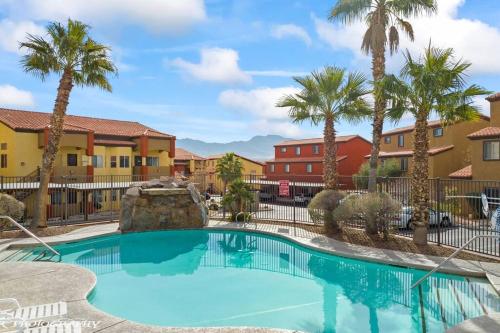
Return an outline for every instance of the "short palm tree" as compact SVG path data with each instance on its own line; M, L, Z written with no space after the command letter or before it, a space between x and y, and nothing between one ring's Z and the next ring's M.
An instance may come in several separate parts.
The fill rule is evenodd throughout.
M315 125L324 124L324 145L325 149L324 160L324 174L325 190L337 190L336 134L335 123L344 120L351 122L356 122L368 116L371 112L368 105L363 96L370 92L366 87L366 80L363 74L355 72L349 73L340 68L327 66L321 71L316 71L305 77L295 77L294 79L303 89L297 94L285 96L276 106L290 108L289 115L294 122L299 123L308 120Z
M329 17L330 21L339 21L345 24L349 24L355 21L365 21L368 27L362 40L361 49L367 54L372 53L372 73L374 82L380 81L385 76L385 53L387 44L391 55L398 50L400 40L399 31L403 31L413 42L414 32L411 23L406 18L424 13L433 13L437 9L435 0L338 0L332 9ZM377 167L386 106L386 101L383 97L375 95L373 118L372 149L369 163L370 167L368 186L369 192L374 192L376 188Z
M476 85L465 86L465 73L471 64L463 61L454 60L454 53L452 49L443 49L435 48L429 45L421 59L414 59L407 50L405 57L405 63L398 78L394 76L387 76L383 81L382 85L389 101L388 116L397 122L407 111L415 117L414 150L412 165L411 193L412 201L412 219L415 229L413 241L418 245L427 244L427 232L429 213L428 150L428 120L431 114L436 114L445 125L459 121L474 120L478 119L480 114L477 106L472 103L474 97L491 93Z
M69 102L70 94L74 85L83 86L94 86L110 92L112 88L106 75L116 73L116 69L109 57L109 48L96 42L88 36L89 26L77 21L69 19L66 26L59 23L50 23L47 27L48 39L28 34L26 41L20 44L20 48L24 49L27 53L23 58L21 62L25 71L43 80L50 74L54 73L60 76L54 108L50 121L50 125L48 143L44 151L40 176L40 185L36 200L36 204L32 227L46 227L46 207L49 183L55 159L58 152L63 131L64 120Z
M226 193L227 185L236 180L242 177L243 166L241 161L236 154L231 152L226 154L217 161L216 168L216 172L218 176L223 182L223 193Z

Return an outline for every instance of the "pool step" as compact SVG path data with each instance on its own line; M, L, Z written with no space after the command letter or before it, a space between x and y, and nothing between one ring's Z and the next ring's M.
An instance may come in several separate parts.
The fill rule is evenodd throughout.
M7 249L2 251L0 251L0 262L5 262L26 261L34 261L32 257L32 250L34 249L28 248L22 248L20 249L15 248L11 249Z

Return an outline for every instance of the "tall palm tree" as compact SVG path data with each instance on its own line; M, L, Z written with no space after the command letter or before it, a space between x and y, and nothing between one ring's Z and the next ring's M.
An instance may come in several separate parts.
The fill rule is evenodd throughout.
M216 168L216 172L218 176L223 182L223 193L226 193L227 185L232 182L242 177L242 173L243 167L241 161L235 153L231 152L232 153L227 153L221 158L217 161Z
M310 120L316 126L324 122L324 174L325 190L337 190L336 136L335 123L344 120L355 122L369 115L371 111L367 103L362 97L370 92L366 87L366 80L363 74L355 72L349 74L341 68L327 66L321 71L316 71L307 76L293 78L303 89L297 94L285 96L276 106L290 108L289 115L293 122L300 123L306 120Z
M399 30L403 31L413 42L414 34L412 25L406 18L419 15L425 12L429 14L435 12L437 8L435 0L338 0L332 9L329 17L330 21L339 21L345 24L349 24L355 21L365 21L368 27L362 40L361 49L367 54L372 53L372 73L374 82L380 81L385 76L385 54L387 44L391 55L397 51L400 43ZM368 190L373 193L376 189L377 167L386 106L386 100L381 96L375 95L374 109L373 116L372 149L369 164L370 168L368 186Z
M20 49L25 49L27 53L22 59L21 63L25 71L45 81L49 74L54 73L60 76L54 108L51 116L48 143L44 151L40 176L40 184L36 199L36 203L32 227L46 227L46 208L48 187L56 156L58 152L63 131L64 120L71 92L74 85L81 86L94 86L110 92L112 88L106 75L116 73L116 69L109 57L109 48L91 39L88 34L90 27L80 22L69 19L66 26L59 23L50 23L47 27L47 38L28 34L25 42L20 43Z
M473 105L473 97L491 93L476 85L466 86L465 80L466 76L465 72L470 67L470 63L454 59L454 53L452 49L443 49L435 48L429 45L422 58L414 59L407 50L405 57L405 63L398 78L394 76L388 76L384 79L382 84L390 105L387 116L397 121L407 111L415 117L414 148L412 163L411 189L412 205L412 221L415 227L413 241L419 245L427 243L427 232L429 213L428 150L428 119L431 114L436 114L444 125L460 121L477 120L480 114L477 106Z

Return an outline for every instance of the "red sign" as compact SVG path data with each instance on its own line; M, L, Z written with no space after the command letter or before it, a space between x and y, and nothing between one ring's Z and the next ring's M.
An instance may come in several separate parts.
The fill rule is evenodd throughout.
M279 196L289 196L290 193L289 188L289 180L280 180L279 183Z

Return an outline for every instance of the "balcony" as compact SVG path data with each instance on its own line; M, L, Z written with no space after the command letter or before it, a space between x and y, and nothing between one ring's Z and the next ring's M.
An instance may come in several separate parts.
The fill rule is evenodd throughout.
M169 166L158 166L160 167L147 166L147 175L150 176L156 177L163 176L170 176L171 172L171 167ZM136 175L142 175L141 168L143 167L137 166L133 168L133 174Z
M56 166L53 168L53 172L52 174L54 179L56 179L64 176L65 177L67 181L83 181L87 178L88 172L88 168L85 166Z

